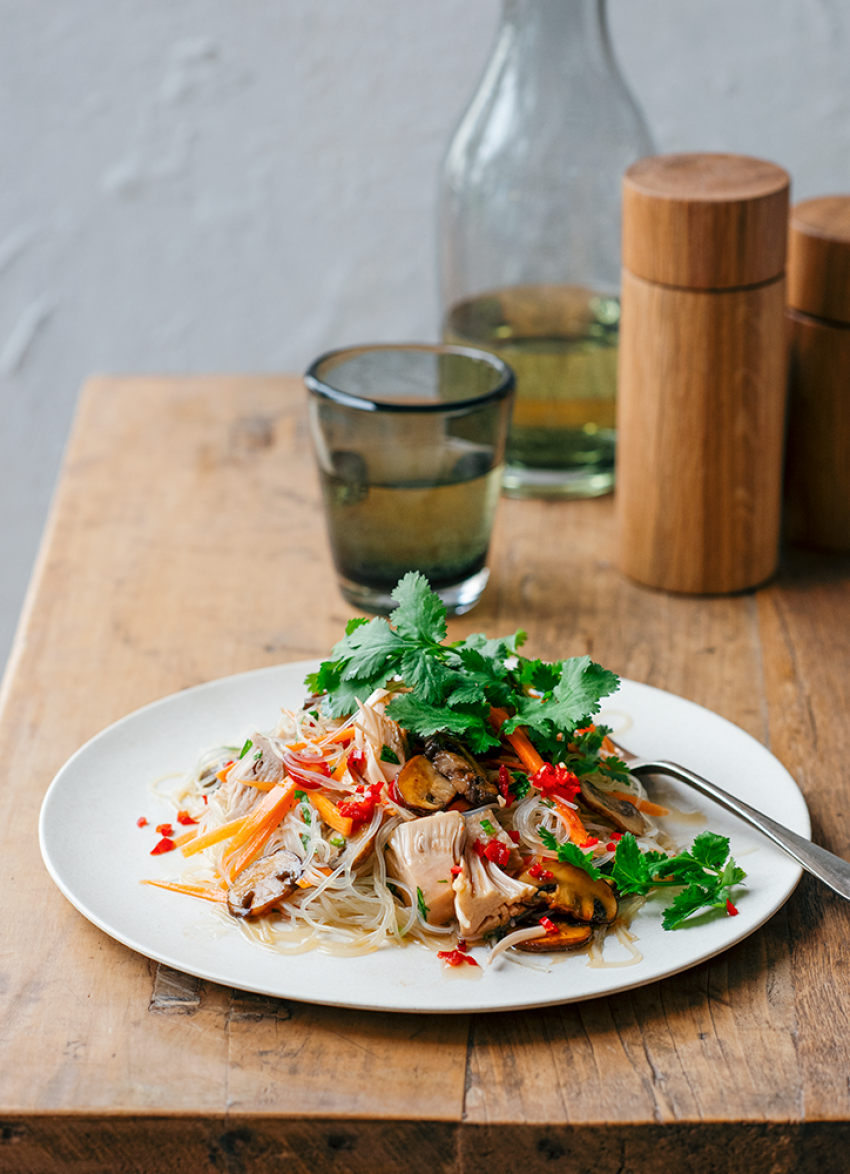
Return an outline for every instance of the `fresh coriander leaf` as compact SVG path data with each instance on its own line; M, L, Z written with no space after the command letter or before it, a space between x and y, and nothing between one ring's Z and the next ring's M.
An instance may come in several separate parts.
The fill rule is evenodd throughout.
M452 646L460 651L467 649L473 649L479 652L485 659L495 662L502 662L510 657L516 656L520 647L527 639L527 633L519 629L513 636L492 639L481 633L475 633Z
M447 632L445 606L437 594L431 591L428 580L418 572L408 572L392 592L392 598L396 600L398 605L391 614L391 621L399 636L419 642L439 644L445 639Z
M447 704L453 707L465 704L477 705L482 714L488 714L490 705L509 706L513 703L513 689L504 663L507 653L502 645L498 659L489 659L480 651L473 648L456 649L456 657L459 667L453 676L451 692L447 696Z
M381 749L380 756L381 761L397 765L400 764L400 760L396 752L388 745L384 744Z
M697 835L690 850L691 854L696 861L705 867L714 870L721 868L729 853L730 846L728 837L719 836L707 830Z
M528 793L531 786L527 775L518 771L513 773L513 780L509 787L509 792L518 800L524 798Z
M582 778L599 773L600 767L600 763L598 759L576 758L568 754L564 760L568 766L578 777Z
M603 874L592 862L591 857L583 852L579 847L571 842L559 843L553 833L541 826L538 830L538 834L541 840L548 849L556 852L560 862L571 864L584 870L594 880L599 879Z
M550 697L544 701L529 697L518 698L517 714L505 723L504 732L509 733L519 725L525 725L545 733L574 730L576 726L584 724L600 710L600 699L612 693L619 687L619 677L591 661L589 655L560 662L560 675Z
M446 698L446 704L451 707L456 707L466 705L489 705L484 683L479 680L471 679L459 683Z
M322 662L316 672L308 675L305 679L305 684L312 694L319 695L332 694L337 687L341 678L342 666L343 662L328 660Z
M597 764L597 769L603 774L619 782L629 783L630 775L627 764L615 756L609 756L604 758L599 758Z
M674 881L680 884L686 884L691 882L700 883L705 882L708 878L705 868L695 860L690 853L686 852L675 856L664 858L663 863L657 874L660 880L669 881Z
M644 895L654 888L682 886L662 916L663 928L673 930L697 912L714 908L727 910L731 886L742 883L746 875L728 855L729 843L727 838L706 831L696 838L690 850L668 857L660 852L641 852L635 838L630 834L624 835L618 844L611 871L611 876L621 894L636 893Z
M524 688L530 688L540 693L547 695L553 691L558 682L560 675L560 662L546 662L539 659L523 659L518 666L518 677L521 684Z
M400 655L404 647L402 640L382 617L377 617L368 623L357 628L333 649L337 656L343 644L347 647L348 661L342 673L342 680L350 680L356 677L373 677L384 680L393 673L391 666L394 657Z
M594 880L600 879L603 874L593 863L591 855L587 854L573 842L567 842L559 845L557 851L559 861L581 868Z
M671 930L676 928L692 915L705 908L710 908L719 905L725 906L726 897L718 903L715 899L717 890L713 888L707 888L695 883L691 883L677 894L671 903L664 911L662 918L662 925L664 929Z
M598 756L605 736L611 732L609 727L602 725L591 727L573 733L571 740L577 748L578 752L586 756Z
M414 690L420 699L430 704L440 704L448 690L458 681L462 679L458 673L447 665L431 650L414 648L406 651L401 655L398 666L398 674L409 688Z
M646 895L653 886L652 866L645 854L641 852L636 839L631 833L627 833L618 841L610 875L621 895L635 894Z
M741 884L745 879L747 875L745 871L738 867L734 859L730 857L726 863L720 876L719 881L720 885L725 888L729 888Z
M417 902L419 913L423 920L426 920L429 914L430 910L426 904L424 898L421 888L417 887Z
M394 697L387 708L387 714L405 729L412 730L424 738L441 730L463 735L482 720L478 717L460 710L456 711L440 706L431 705L419 700L413 693L403 693Z
M469 727L464 736L466 744L473 755L483 755L488 751L500 745L499 739L490 726L483 722Z
M358 628L371 622L365 617L353 617L347 621L345 628L345 635L348 636Z
M330 690L324 702L324 707L328 717L334 718L345 717L357 712L357 701L365 701L377 686L367 677L361 677L346 681L340 681L333 690ZM385 684L387 678L385 674L381 679L381 685Z

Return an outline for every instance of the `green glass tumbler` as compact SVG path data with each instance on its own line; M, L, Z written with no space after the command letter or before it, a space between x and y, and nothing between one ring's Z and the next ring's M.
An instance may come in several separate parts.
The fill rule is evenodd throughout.
M465 347L421 344L387 344L345 348L322 355L306 371L311 431L321 480L330 544L343 596L363 611L388 614L396 604L390 593L404 574L413 569L424 574L451 614L462 614L476 605L489 577L486 561L503 470L515 379L509 366L492 354Z

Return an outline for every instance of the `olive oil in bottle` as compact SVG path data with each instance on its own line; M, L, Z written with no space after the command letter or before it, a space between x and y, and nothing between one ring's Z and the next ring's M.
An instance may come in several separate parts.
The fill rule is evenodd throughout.
M610 492L614 482L616 383L620 304L617 295L602 295L579 286L541 285L514 286L485 293L460 302L449 311L444 333L446 341L485 348L497 354L513 368L517 382L513 421L509 437L503 487L510 496L591 496Z

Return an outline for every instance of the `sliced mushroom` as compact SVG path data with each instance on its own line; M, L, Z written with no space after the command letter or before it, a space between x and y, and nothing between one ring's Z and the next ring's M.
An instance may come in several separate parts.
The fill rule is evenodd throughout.
M645 820L634 804L619 799L595 786L589 779L585 778L581 784L581 795L586 805L594 811L608 817L620 830L631 833L638 837L646 833L647 825Z
M296 855L284 848L268 856L262 858L244 871L230 888L227 900L228 910L234 916L240 918L258 917L270 911L292 895L303 872L303 861Z
M424 755L431 762L438 772L450 781L456 792L460 794L474 807L482 806L496 801L499 794L497 785L486 778L481 768L469 754L456 742L446 734L436 734L427 739L424 748Z
M616 919L618 912L618 900L609 882L604 877L594 881L583 868L556 860L536 858L541 868L552 873L552 878L536 878L526 870L517 878L523 882L536 885L540 891L540 897L545 901L552 913L568 916L580 922L592 924L610 924Z
M545 937L527 939L516 943L513 948L522 952L543 953L562 952L581 948L589 942L593 934L593 928L589 925L577 925L565 922L556 922L557 933L547 933Z
M419 754L408 760L398 776L396 786L403 801L410 809L423 814L427 814L443 810L455 797L456 791L454 783L438 771L424 754Z

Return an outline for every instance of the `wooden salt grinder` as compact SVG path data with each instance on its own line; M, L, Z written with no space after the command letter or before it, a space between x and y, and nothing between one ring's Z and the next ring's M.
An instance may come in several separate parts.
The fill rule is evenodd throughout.
M850 552L850 195L815 198L797 205L791 212L788 265L789 393L786 469L786 533L790 540L834 551Z
M786 372L784 330L789 177L781 167L758 159L726 154L681 154L646 158L633 165L624 176L622 315L619 358L616 499L620 569L640 583L680 593L723 593L754 587L775 571L779 541Z

